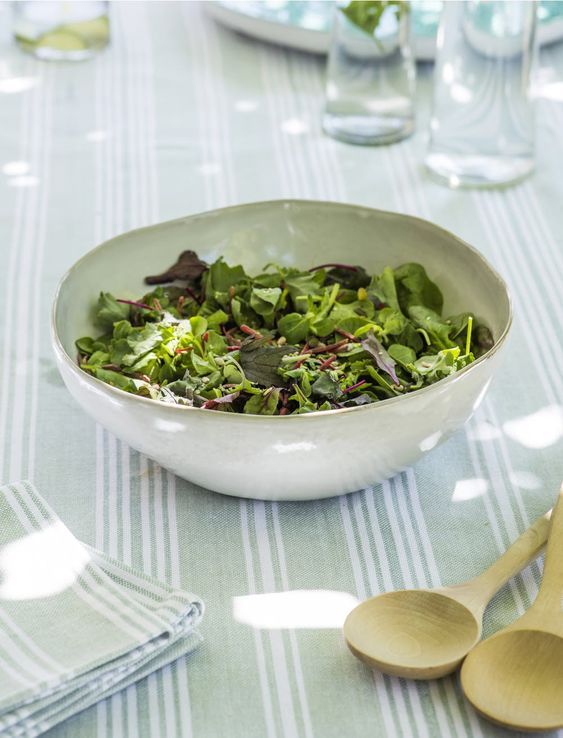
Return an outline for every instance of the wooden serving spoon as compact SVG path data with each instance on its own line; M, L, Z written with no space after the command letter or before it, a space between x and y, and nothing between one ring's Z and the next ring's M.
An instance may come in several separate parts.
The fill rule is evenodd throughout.
M349 648L359 659L387 674L416 679L433 679L452 673L481 638L483 613L492 596L513 576L539 555L546 542L549 529L549 513L539 519L511 545L509 549L484 573L462 584L442 588L394 591L373 597L361 603L349 614L344 624L344 634Z
M464 662L461 673L461 681L466 697L481 714L494 722L513 729L532 731L554 730L563 727L563 485L553 513L542 582L539 593L532 607L521 617L509 626L477 646Z

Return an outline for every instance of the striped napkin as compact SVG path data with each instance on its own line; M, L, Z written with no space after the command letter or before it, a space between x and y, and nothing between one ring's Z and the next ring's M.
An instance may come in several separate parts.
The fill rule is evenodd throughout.
M194 595L177 590L131 569L75 539L29 482L0 487L0 735L7 737L38 735L56 724L193 650L201 640L196 628L203 612L203 603Z

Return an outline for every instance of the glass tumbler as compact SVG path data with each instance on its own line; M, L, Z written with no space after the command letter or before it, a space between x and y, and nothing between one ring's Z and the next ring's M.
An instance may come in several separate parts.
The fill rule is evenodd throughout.
M70 1L34 0L21 0L13 2L14 20L14 37L21 48L41 59L50 60L68 60L73 61L86 59L107 45L109 38L109 19L108 12L109 2L105 1L76 0Z
M520 180L532 171L534 164L534 118L530 92L531 67L535 56L536 3L531 0L451 0L444 3L437 41L437 55L434 74L433 112L430 125L430 141L425 163L432 175L450 186L488 187L512 183Z
M400 140L413 132L415 119L413 99L415 78L415 67L410 46L410 7L408 2L381 0L362 0L355 2L340 2L336 4L332 38L328 59L325 107L322 122L324 131L330 136L354 144L385 144Z

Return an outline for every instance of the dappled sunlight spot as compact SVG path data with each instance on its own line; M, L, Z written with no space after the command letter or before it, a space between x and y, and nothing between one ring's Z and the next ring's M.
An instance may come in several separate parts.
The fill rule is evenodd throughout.
M23 175L27 174L30 170L30 166L28 162L24 161L12 161L8 162L2 166L2 172L9 176Z
M221 166L217 163L212 162L208 162L201 165L197 167L200 174L204 176L213 176L219 174L221 171Z
M36 187L40 183L40 179L38 177L30 175L24 175L20 176L10 177L8 181L9 186L16 187Z
M559 405L549 405L532 414L508 421L503 424L503 429L506 435L527 448L536 449L545 448L553 445L563 437L563 407Z
M452 497L452 502L466 501L483 495L488 491L489 483L484 478L467 478L469 479L458 480L455 485L454 491Z
M289 453L297 451L309 451L313 450L317 447L315 443L308 441L303 441L301 442L285 443L279 442L273 445L273 447L279 454Z
M558 71L553 66L546 66L539 69L535 76L535 83L532 89L532 96L535 98L542 98L558 102L563 102L563 82L559 77Z
M70 533L59 520L46 528L29 534L6 545L0 549L0 599L9 600L29 600L54 595L70 587L76 580L90 559L89 553Z
M442 80L447 84L451 84L455 78L455 72L453 64L450 62L445 62L442 67Z
M509 475L509 477L511 484L522 489L531 490L536 490L542 487L542 480L536 475L527 471L512 471Z
M559 102L563 102L563 81L557 81L543 85L540 89L536 94L536 97L540 97L552 101Z
M483 422L479 422L469 429L468 433L471 440L476 441L486 441L498 439L502 434L499 428L487 421Z
M0 93L10 94L27 91L35 86L38 81L38 77L13 77L9 78L0 79Z
M436 446L440 440L442 436L442 431L437 431L429 436L422 440L419 445L419 449L424 452L432 450Z
M254 100L246 100L237 100L234 107L237 112L242 112L246 113L255 111L258 107L258 102Z
M346 591L320 590L297 590L233 597L233 617L237 622L257 628L279 629L288 628L317 628L322 629L341 628L347 615L359 603L358 599Z
M452 98L453 99L463 104L469 103L473 98L473 94L471 90L467 87L458 83L456 83L451 85L450 93Z
M301 135L309 131L309 126L307 122L301 119L297 118L289 118L281 123L281 127L282 131L288 134L293 135Z
M109 135L108 131L102 130L94 130L86 133L86 140L92 142L102 142L108 139Z

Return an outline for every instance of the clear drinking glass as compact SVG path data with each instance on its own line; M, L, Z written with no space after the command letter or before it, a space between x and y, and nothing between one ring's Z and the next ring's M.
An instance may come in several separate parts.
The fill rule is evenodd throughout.
M17 42L22 49L42 59L51 60L82 60L88 58L107 45L109 38L109 18L108 14L109 2L103 1L76 0L69 2L45 0L21 0L13 3L14 19L14 35Z
M535 55L536 3L532 0L452 0L444 3L437 41L437 56L435 65L433 111L430 127L430 142L425 162L431 174L453 187L464 186L485 187L511 183L521 179L531 172L534 166L534 114L529 92L531 68Z
M354 144L384 144L399 140L413 133L415 120L413 99L415 78L415 67L410 46L410 3L364 0L364 2L337 2L331 44L328 59L325 108L322 123L324 131L332 137Z

